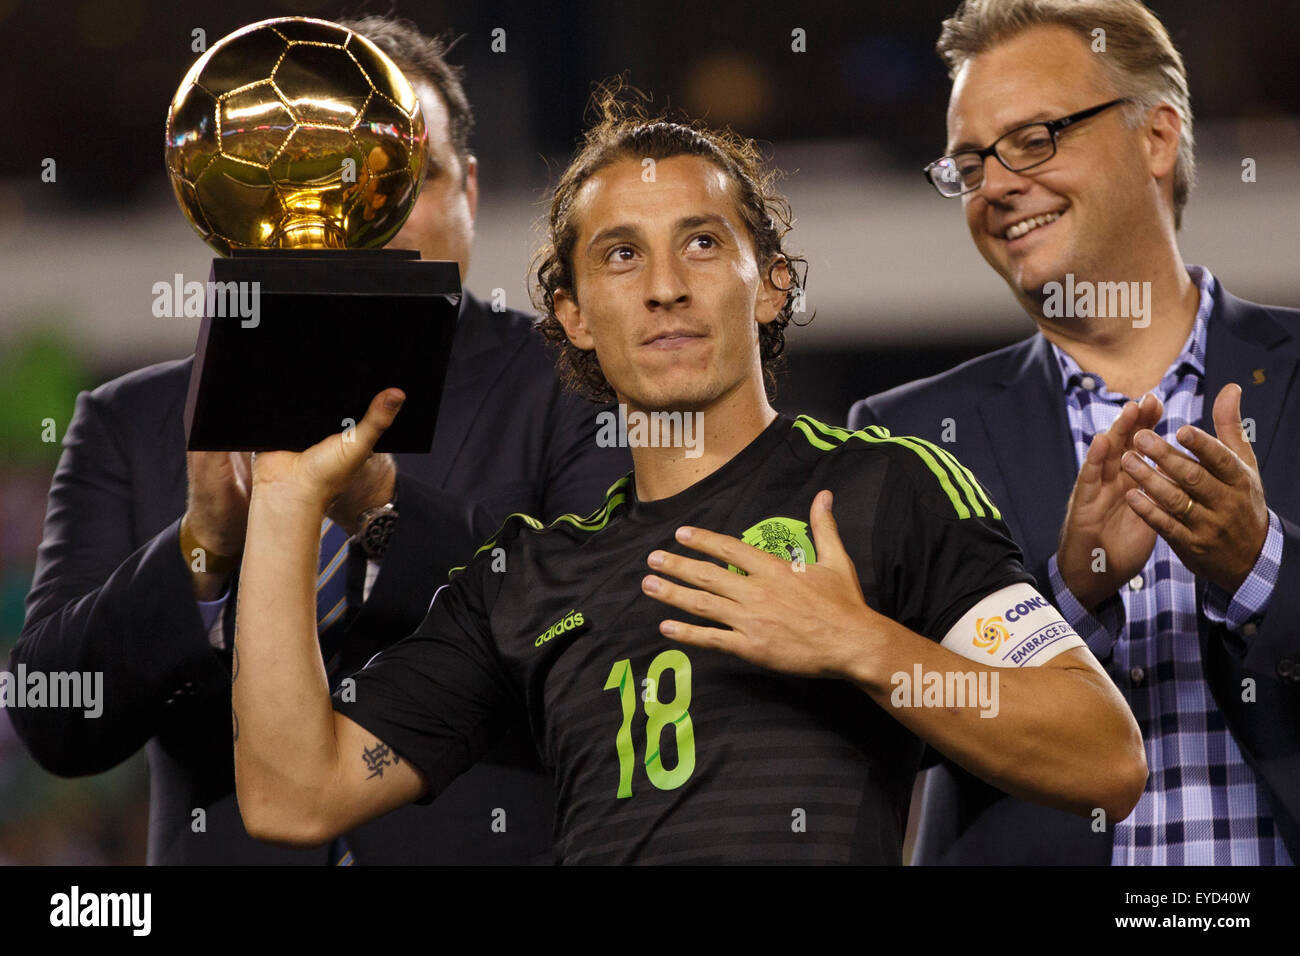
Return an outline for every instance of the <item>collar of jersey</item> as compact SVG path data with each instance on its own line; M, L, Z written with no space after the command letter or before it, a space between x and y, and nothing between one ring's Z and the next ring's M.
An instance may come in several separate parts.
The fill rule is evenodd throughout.
M634 480L628 484L626 520L638 523L651 524L682 516L698 503L728 485L733 484L758 469L774 448L788 438L794 426L794 419L779 413L777 417L749 444L718 469L677 494L667 498L646 502L637 501Z

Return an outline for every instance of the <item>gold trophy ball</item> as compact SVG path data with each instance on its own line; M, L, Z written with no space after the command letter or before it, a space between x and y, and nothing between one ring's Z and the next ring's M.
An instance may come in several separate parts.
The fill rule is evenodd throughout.
M223 38L200 57L185 76L170 105L166 125L165 162L181 209L202 238L223 256L238 248L377 248L396 235L413 206L424 176L426 133L416 91L392 60L368 39L335 23L312 18L288 17L258 21Z

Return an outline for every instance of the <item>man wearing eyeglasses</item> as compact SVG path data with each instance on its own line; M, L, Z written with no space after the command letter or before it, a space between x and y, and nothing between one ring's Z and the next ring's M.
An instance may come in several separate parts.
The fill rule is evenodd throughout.
M849 417L852 428L878 425L944 441L989 488L1041 585L1088 644L1128 700L1144 736L1150 776L1139 805L1126 820L1081 820L1014 800L945 762L926 775L916 863L1287 864L1300 857L1300 489L1289 470L1300 442L1300 312L1238 300L1204 267L1184 265L1176 237L1193 179L1192 120L1183 61L1156 16L1135 0L1046 3L1026 0L967 0L944 25L938 47L954 81L948 111L948 153L924 170L940 196L959 198L975 245L1039 328L1034 337L944 373L858 402Z

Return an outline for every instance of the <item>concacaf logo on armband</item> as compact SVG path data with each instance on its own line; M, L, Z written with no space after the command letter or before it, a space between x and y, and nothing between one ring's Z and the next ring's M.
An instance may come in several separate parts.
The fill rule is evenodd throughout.
M973 646L986 649L992 655L1004 641L1008 640L1010 635L1000 615L988 618L978 618L976 624L976 633L973 639Z

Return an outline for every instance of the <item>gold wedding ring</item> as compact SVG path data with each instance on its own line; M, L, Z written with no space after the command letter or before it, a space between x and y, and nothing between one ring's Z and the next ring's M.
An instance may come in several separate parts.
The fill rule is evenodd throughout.
M1177 517L1180 522L1185 520L1192 507L1194 502L1189 494L1187 505Z

